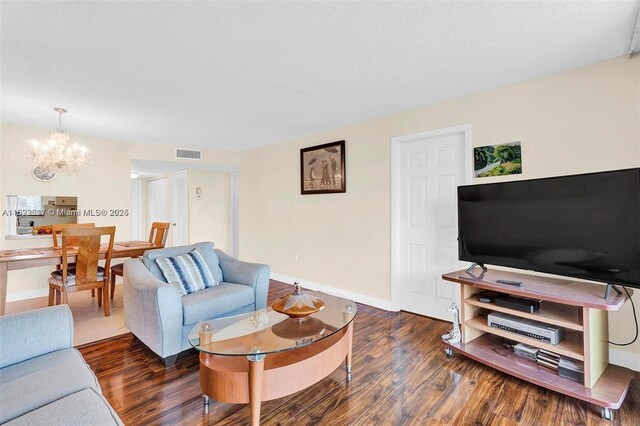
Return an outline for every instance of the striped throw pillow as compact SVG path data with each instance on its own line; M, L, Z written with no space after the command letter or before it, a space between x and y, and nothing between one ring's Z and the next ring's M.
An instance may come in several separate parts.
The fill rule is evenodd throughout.
M213 278L207 265L202 256L197 250L178 256L161 258L157 258L156 262L168 283L175 287L182 296L220 284Z

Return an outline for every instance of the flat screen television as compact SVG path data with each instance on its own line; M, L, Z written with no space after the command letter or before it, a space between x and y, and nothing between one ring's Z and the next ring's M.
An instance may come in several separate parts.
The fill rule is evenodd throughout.
M458 244L459 260L542 272L612 284L619 284L640 288L640 168L548 178L462 186L458 187Z

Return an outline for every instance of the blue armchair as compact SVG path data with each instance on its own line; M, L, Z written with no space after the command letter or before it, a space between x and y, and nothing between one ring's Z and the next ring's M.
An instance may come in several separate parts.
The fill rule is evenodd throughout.
M124 302L125 324L130 331L146 345L163 359L166 366L173 365L179 353L192 347L188 341L188 333L198 322L228 316L254 311L265 307L269 285L270 267L266 265L240 261L215 248L212 242L203 242L198 244L147 251L142 259L131 259L124 263ZM167 283L154 259L185 254L197 249L202 255L213 276L220 284L182 297L174 287Z

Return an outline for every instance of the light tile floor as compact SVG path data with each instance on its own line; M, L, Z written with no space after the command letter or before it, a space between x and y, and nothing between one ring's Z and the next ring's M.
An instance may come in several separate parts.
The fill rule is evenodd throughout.
M96 298L92 298L90 290L69 294L69 305L73 315L74 323L74 345L77 346L92 342L127 333L129 331L124 325L124 313L122 291L122 286L117 284L114 298L110 304L111 312L109 317L105 317L101 307L98 307ZM22 312L47 306L48 301L47 297L43 297L6 303L6 313Z

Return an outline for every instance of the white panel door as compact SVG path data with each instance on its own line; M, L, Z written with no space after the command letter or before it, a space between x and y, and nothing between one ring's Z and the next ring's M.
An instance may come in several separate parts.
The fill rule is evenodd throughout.
M173 245L176 246L186 245L189 243L188 232L188 179L187 170L182 170L173 173L173 221L172 225L173 229Z
M456 269L458 265L457 242L457 186L464 182L465 152L464 132L442 136L432 137L401 144L400 203L400 257L399 274L401 290L401 309L436 318L451 320L447 309L452 302L457 300L457 286L441 279L441 275Z
M151 223L158 221L166 222L170 221L169 204L169 182L167 177L155 180L149 181L147 185L147 222L150 228Z

